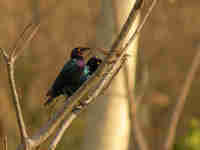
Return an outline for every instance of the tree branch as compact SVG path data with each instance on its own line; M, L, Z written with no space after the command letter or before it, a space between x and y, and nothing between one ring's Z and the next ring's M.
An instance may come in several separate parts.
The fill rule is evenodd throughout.
M133 89L133 88L130 83L130 76L128 76L128 71L129 70L125 69L126 81L127 91L129 99L129 103L130 107L129 106L130 112L130 114L131 118L130 118L132 125L132 129L135 136L135 140L136 140L139 147L139 149L144 150L149 150L147 141L143 135L142 131L140 127L140 123L137 116L138 116L137 114L140 100L141 100L145 92L145 90L147 86L148 79L146 70L145 69L143 73L142 80L141 91L138 96L135 95ZM136 59L137 58L133 59L136 60Z
M66 130L71 124L73 120L77 118L77 116L82 112L80 111L72 111L64 120L61 125L61 126L56 134L56 135L53 140L49 147L49 150L55 150L57 145L63 136Z
M11 90L12 98L15 109L17 120L20 132L21 137L21 141L24 143L25 143L25 139L29 137L28 136L26 130L25 124L24 122L22 113L19 101L19 97L17 93L15 82L14 75L14 65L15 61L14 61L13 57L9 56L1 47L0 50L2 53L4 57L5 61L7 65L7 67L9 83Z
M73 120L77 118L79 114L87 108L89 104L90 104L94 101L94 97L93 99L90 99L88 98L92 96L88 96L87 100L81 101L82 103L79 105L74 107L70 114L66 117L57 133L52 142L50 146L49 150L55 150L56 146L59 142L64 134L65 130L70 126ZM123 61L113 74L112 76L111 74L109 81L108 80L107 84L103 84L101 81L99 84L100 85L96 87L92 93L95 94L95 93L99 87L99 86L103 86L103 87L96 95L100 95L102 92L103 91L108 87L112 80L114 76L118 73L121 68L125 63L126 59L126 55L122 61ZM94 96L96 97L98 96Z
M14 56L16 52L19 47L19 44L20 40L25 40L25 36L24 38L26 31L27 33L27 31L32 25L32 23L29 23L29 24L25 26L25 27L19 36L17 40L16 40L14 45L12 49L11 48L12 53L11 51L11 56Z
M126 79L127 79L126 83L128 92L128 96L130 100L130 109L131 117L133 128L138 145L139 146L141 150L148 150L148 147L147 142L143 135L141 130L140 127L137 117L137 110L138 106L136 100L137 100L133 93L132 88L129 83L131 81L127 81L129 80L128 74ZM144 18L140 24L136 29L134 33L133 33L131 37L125 45L125 49L127 49L132 42L134 41L138 34L141 30L149 17L151 13L157 2L157 0L153 0L151 5L148 10ZM126 73L128 73L127 71ZM140 98L139 96L138 98Z
M8 73L9 83L11 90L13 103L15 108L17 120L19 127L21 138L22 142L25 142L25 139L29 138L28 137L26 130L25 124L23 118L22 112L19 101L19 97L17 92L16 87L14 76L14 62L11 57L10 62L7 62L7 67Z
M117 38L113 44L111 48L111 52L113 52L119 50L123 47L123 43L124 43L131 28L134 23L135 20L139 12L143 6L144 2L144 0L136 0L136 1L133 8L132 9L125 24L124 24L120 33Z
M27 25L23 32L21 34L19 38L16 42L13 50L12 51L10 57L6 52L6 51L1 48L0 49L1 53L2 53L4 58L7 65L7 68L9 83L11 91L12 98L16 114L17 122L17 123L19 127L20 137L21 137L21 141L24 145L25 149L29 149L30 141L29 139L28 141L28 136L22 113L22 111L19 100L19 96L17 92L15 80L14 75L14 68L15 62L19 56L20 56L21 52L17 52L18 44L20 40L20 39L24 38L26 31L30 28L32 24L28 24L30 25ZM39 24L34 27L33 25L33 29L27 39L25 39L23 46L21 49L21 51L25 48L32 39L37 32L39 28Z
M189 71L186 77L186 79L180 94L178 98L178 101L175 107L171 120L169 128L169 130L167 138L164 144L164 150L171 150L174 143L174 139L176 135L176 131L178 123L179 120L182 112L183 111L187 96L188 96L190 88L191 88L192 82L195 76L195 74L200 64L200 47L199 45L197 53L194 58Z
M129 47L130 44L134 41L137 36L136 36L142 29L147 20L150 16L150 14L151 14L153 9L156 5L158 1L159 0L153 0L150 7L149 8L144 18L137 29L135 30L134 35L133 33L131 37L124 47L125 48Z
M12 56L15 61L19 56L20 56L23 51L28 45L35 36L37 33L39 29L40 25L41 24L31 24L27 26L22 33L23 34L19 37L23 37L23 36L26 32L27 31L29 30L27 29L33 28L30 34L23 44L22 48L20 48L20 51L17 51L18 48L16 44L16 46L14 50L12 52L11 58ZM18 41L17 43L19 43Z
M0 49L1 54L2 52L3 57L7 63L9 61L9 59L8 61L9 57L5 50L1 48Z

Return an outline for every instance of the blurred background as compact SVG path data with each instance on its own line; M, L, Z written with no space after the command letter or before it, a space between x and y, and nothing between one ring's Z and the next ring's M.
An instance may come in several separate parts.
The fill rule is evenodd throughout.
M17 38L27 24L32 20L36 21L41 20L41 26L38 33L17 62L16 67L16 80L26 124L28 125L28 132L31 134L36 132L49 118L56 109L45 109L43 106L46 92L65 62L69 57L71 49L78 46L83 46L109 48L113 40L116 36L117 30L112 21L117 10L112 8L115 2L119 8L120 0L116 0L105 2L104 0L100 1L88 0L81 1L75 0L54 0L50 1L30 0L0 0L0 47L7 49L11 48ZM192 61L197 52L200 45L200 33L199 29L200 23L199 9L200 1L194 0L187 1L183 0L166 0L159 2L145 25L139 38L136 89L136 93L141 80L142 69L144 65L148 65L148 71L149 77L148 87L143 98L140 103L138 114L140 120L143 133L148 142L149 146L154 149L158 149L162 145L167 133L167 129L173 109L176 103ZM178 127L174 150L181 150L185 149L196 150L200 149L200 115L198 98L200 98L199 90L200 86L199 72L197 72L184 109ZM9 149L15 148L19 142L19 134L13 105L11 99L7 76L6 65L1 56L0 59L0 137L8 135ZM88 118L96 115L89 113L94 105L89 106L89 111L84 112L73 124L64 137L58 147L59 150L63 150L67 148L74 150L81 149L88 137ZM130 150L135 148L134 135L126 139L130 143L128 147ZM149 5L151 1L145 0L145 8ZM101 39L97 36L101 30ZM113 36L106 36L109 32ZM46 148L45 143L41 148Z

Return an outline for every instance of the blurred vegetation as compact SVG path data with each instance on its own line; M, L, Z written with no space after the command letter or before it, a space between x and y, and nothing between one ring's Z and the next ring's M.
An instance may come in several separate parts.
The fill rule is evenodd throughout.
M0 0L0 47L8 49L12 46L19 34L30 21L40 19L40 15L50 14L42 21L40 30L30 45L25 51L16 66L16 75L18 90L20 94L25 120L28 125L29 132L33 133L47 121L50 115L49 111L42 107L45 97L46 91L69 56L69 53L72 48L78 46L88 46L104 47L104 45L95 45L95 34L101 7L101 1L86 0L82 1L74 0L58 1L21 0L20 3L16 0ZM143 119L143 126L146 136L150 142L152 147L156 149L163 141L166 134L169 121L171 114L191 63L198 49L197 48L200 44L200 36L199 31L200 21L199 12L200 1L194 0L187 1L183 0L167 0L159 2L150 19L145 26L140 38L140 44L138 70L145 64L149 64L149 76L150 80L148 92L146 93L142 103L140 112ZM196 78L187 100L178 128L175 149L180 150L186 149L197 150L200 148L200 123L199 98L200 80L199 76L200 72L197 72ZM9 149L14 148L19 141L15 115L10 97L10 91L7 80L7 74L4 62L0 56L0 136L8 135L9 145ZM80 118L74 122L72 127L68 130L66 135L61 142L58 149L63 150L67 147L71 149L80 149L83 138L84 133L84 129L87 124L84 120L85 112ZM146 6L149 4L149 0L147 0ZM101 27L106 29L106 26Z

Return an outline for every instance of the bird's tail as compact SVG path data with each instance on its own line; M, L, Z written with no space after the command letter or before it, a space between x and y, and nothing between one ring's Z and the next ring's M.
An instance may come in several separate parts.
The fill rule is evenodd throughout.
M47 106L52 102L53 98L52 96L49 96L47 100L44 104L45 108Z

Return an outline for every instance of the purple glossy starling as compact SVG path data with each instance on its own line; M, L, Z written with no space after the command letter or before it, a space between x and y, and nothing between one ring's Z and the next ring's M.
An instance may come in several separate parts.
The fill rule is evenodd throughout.
M74 48L71 53L71 59L66 63L61 71L54 82L52 86L47 93L47 100L44 104L45 106L51 103L53 99L63 94L67 95L69 97L74 93L75 89L80 86L81 76L83 76L84 72L85 65L84 58L84 53L90 49L91 48L87 48L79 47L78 48Z

